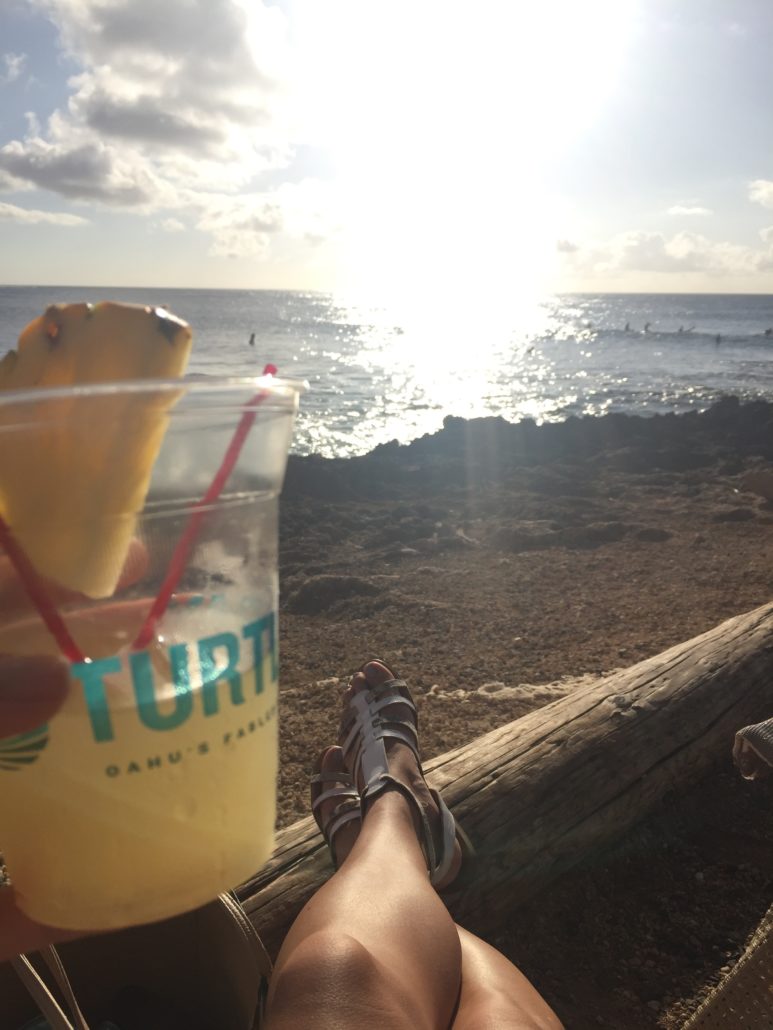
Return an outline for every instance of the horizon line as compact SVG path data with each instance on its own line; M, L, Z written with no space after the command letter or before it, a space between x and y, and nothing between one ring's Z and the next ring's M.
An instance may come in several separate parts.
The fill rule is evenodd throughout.
M148 285L65 283L0 283L0 289L67 289L180 291L193 292L285 293L300 293L326 295L356 296L356 291L297 287L268 287L264 286L244 287ZM764 291L704 290L565 290L557 289L544 291L540 296L548 297L557 296L650 296L699 297L707 296L728 297L773 297L773 290Z

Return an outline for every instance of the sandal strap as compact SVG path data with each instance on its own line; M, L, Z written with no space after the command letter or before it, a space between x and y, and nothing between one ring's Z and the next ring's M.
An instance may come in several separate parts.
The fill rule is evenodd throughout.
M335 842L335 838L342 827L354 820L361 821L362 816L359 796L345 799L332 810L324 824L318 816L318 812L314 811L314 817L327 845L334 868L338 870L338 863Z
M367 735L361 731L359 726L355 726L346 741L350 748L344 747L344 752L352 768L360 767L366 787L383 775L390 771L384 742L389 739L397 740L410 748L419 766L421 762L416 735L409 732L410 727L405 724L379 722L371 724Z
M402 679L393 678L359 692L357 693L365 693L371 698L371 702L377 706L377 710L390 704L403 703L411 710L413 718L418 722L418 714L406 681Z
M355 819L361 820L361 804L359 792L354 784L352 775L348 772L331 770L314 773L310 779L312 796L311 807L315 821L324 838L329 850L334 867L338 868L335 844L335 837L342 827ZM334 800L339 802L324 820L320 811L322 804ZM316 786L322 786L320 793L315 795Z
M365 788L373 789L383 776L389 774L389 765L383 740L390 738L395 739L410 747L421 769L416 720L416 710L410 695L406 697L399 688L407 689L403 681L392 680L376 688L359 691L351 698L348 711L342 723L342 746L348 767L354 771L359 768ZM410 712L403 718L393 712L386 720L379 714L384 708L398 704L406 706ZM384 687L391 687L391 692L385 695Z
M436 804L441 817L442 835L442 841L439 861L434 868L430 870L430 881L433 886L443 881L450 870L453 860L455 843L457 839L457 828L455 818L437 790L430 787L430 792Z
M416 746L418 746L418 713L412 699L401 692L380 696L369 690L364 690L354 695L355 699L361 694L365 696L365 702L354 705L350 703L351 707L342 720L342 732L351 738L351 732L357 725L359 712L363 704L367 705L368 713L371 718L379 717L383 723L402 726L409 731L413 738ZM384 709L399 704L408 709L408 713L401 715L393 712L388 719L382 720L379 713ZM403 681L389 681L397 684Z
M398 789L408 801L418 817L420 828L419 841L433 886L445 878L453 862L457 823L437 790L430 788L430 793L437 807L441 823L440 846L436 847L435 840L426 810L411 788L391 775L385 744L388 739L398 740L410 748L423 775L417 734L418 714L405 680L391 679L371 688L356 692L351 698L341 726L342 747L347 764L355 777L358 769L363 786L360 793L363 814L368 803L387 789ZM403 705L407 710L402 717L398 709L391 711L386 719L380 714L386 707Z
M344 771L339 772L319 772L311 776L310 781L311 784L321 784L329 782L344 784L352 787L356 790L352 774Z
M361 811L359 799L352 803L343 803L336 807L323 831L323 835L328 845L334 865L338 868L335 851L335 837L342 827L352 821L361 819Z
M336 798L340 798L342 803L348 800L354 800L358 805L360 800L360 795L358 791L348 787L342 786L339 788L334 787L318 795L312 802L312 812L316 813L319 806L325 802Z

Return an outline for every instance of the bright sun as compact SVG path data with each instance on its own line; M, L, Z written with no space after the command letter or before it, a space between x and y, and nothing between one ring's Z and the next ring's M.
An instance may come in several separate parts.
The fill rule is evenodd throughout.
M529 305L549 284L557 239L567 212L545 186L545 170L561 158L566 141L589 124L614 86L636 15L635 0L540 0L483 0L476 4L422 0L364 3L359 0L297 0L294 9L299 59L299 115L312 126L317 143L331 154L336 173L334 202L340 226L341 282L352 293L377 299L406 313L421 310L453 325L464 321L464 307L480 315L482 305L496 324L498 306Z

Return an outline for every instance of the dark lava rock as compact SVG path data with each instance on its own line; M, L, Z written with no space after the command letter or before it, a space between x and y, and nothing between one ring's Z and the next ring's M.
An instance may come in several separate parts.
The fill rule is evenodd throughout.
M737 507L724 511L720 512L714 516L714 522L743 522L753 520L756 516L754 510L746 507Z
M600 522L562 528L553 528L550 523L533 522L509 527L502 527L493 534L492 541L495 547L515 552L534 550L541 550L552 547L565 547L574 549L599 547L607 543L619 541L630 531L631 527L625 523L615 522Z
M555 525L546 521L535 521L500 527L492 534L491 541L494 547L517 553L532 550L540 550L561 544L561 533L556 530Z
M616 522L596 523L564 530L559 534L562 538L561 543L565 546L573 548L593 548L608 543L619 541L628 533L631 527L623 522Z
M670 531L661 528L653 527L644 527L635 533L636 539L649 542L663 542L670 539L673 535Z
M300 587L290 594L285 603L286 610L294 614L317 614L327 609L336 602L358 596L374 596L380 593L380 588L370 581L357 576L320 575L308 578Z

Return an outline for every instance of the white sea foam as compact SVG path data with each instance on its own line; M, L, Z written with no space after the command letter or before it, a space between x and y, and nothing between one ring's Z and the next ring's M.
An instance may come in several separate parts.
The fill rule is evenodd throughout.
M464 689L434 684L428 692L427 697L440 701L464 701L474 698L486 700L493 704L516 701L520 701L533 705L537 702L542 706L564 697L582 688L598 683L599 679L613 674L607 671L602 677L592 674L585 674L578 676L566 676L547 683L520 683L508 685L501 681L488 681L473 689Z

